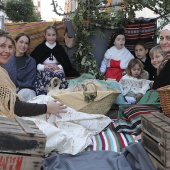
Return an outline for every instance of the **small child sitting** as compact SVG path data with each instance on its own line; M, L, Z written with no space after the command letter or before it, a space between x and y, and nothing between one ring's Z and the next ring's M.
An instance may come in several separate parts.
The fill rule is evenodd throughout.
M108 49L104 55L104 58L101 64L100 70L103 75L105 74L105 78L108 79L108 78L115 79L118 81L122 78L122 74L125 70L126 69L128 64L130 60L134 58L134 57L130 52L130 51L125 48L125 38L124 31L120 29L118 30L117 30L111 38L110 47L112 47Z
M129 63L127 69L127 74L121 78L120 82L119 83L122 89L122 93L125 98L127 102L133 104L139 101L146 92L149 88L150 90L150 81L146 80L148 79L148 74L144 69L143 71L143 66L142 62L138 59L132 59Z

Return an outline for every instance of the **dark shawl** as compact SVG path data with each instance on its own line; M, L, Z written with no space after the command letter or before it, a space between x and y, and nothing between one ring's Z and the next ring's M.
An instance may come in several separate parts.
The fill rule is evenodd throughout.
M170 85L170 55L167 55L162 62L159 67L157 71L157 76L154 81L153 87L151 88L156 89L157 89L164 86L169 85Z
M140 61L142 62L144 66L144 70L146 70L149 74L149 80L154 80L155 72L156 74L156 69L152 66L151 61L149 56L147 56L145 61L144 63L141 59Z
M65 51L63 47L61 46L56 42L57 43L55 47L52 49L51 49L45 45L45 42L47 41L45 41L43 42L36 47L31 54L31 55L36 61L36 65L41 64L52 54L56 59L62 66L64 70L66 76L69 77L76 76L74 77L79 76L79 74L72 66L68 56Z

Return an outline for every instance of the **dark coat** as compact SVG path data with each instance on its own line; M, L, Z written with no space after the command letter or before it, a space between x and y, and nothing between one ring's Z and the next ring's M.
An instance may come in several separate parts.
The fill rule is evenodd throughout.
M147 56L146 60L144 61L146 62L144 62L140 60L143 64L144 66L144 70L146 70L149 74L149 80L154 80L155 72L156 74L156 69L152 66L151 61L149 56Z
M170 61L169 59L163 68L160 72L158 76L155 78L154 83L152 88L155 89L168 85L170 85Z
M36 47L31 54L31 55L35 60L37 65L40 64L41 64L52 54L56 59L59 63L60 64L61 64L64 70L66 76L69 77L75 76L75 77L79 76L79 74L72 66L68 56L65 51L63 47L61 46L56 42L58 44L52 49L48 48L45 43L47 41L45 41L43 42Z

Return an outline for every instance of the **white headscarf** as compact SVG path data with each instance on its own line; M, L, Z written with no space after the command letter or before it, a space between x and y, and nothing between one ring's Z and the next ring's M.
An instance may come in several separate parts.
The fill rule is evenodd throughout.
M160 31L166 30L170 31L170 23L166 25L162 28L162 30Z

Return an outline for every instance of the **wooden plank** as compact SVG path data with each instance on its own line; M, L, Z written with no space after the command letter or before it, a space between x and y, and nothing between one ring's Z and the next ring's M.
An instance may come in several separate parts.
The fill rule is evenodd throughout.
M24 135L26 136L25 132L23 132L23 130L16 129L8 128L9 129L5 128L1 128L0 131L1 134L7 133L16 135L17 134L25 136Z
M31 134L27 134L23 131L24 130L20 128L16 129L18 128L11 126L13 127L9 126L7 126L1 127L4 125L1 126L0 124L0 133L7 133L15 135L19 134L17 135L23 135L23 137L26 136L31 136ZM37 128L38 129L33 129L35 133L35 134L32 135L36 137L41 137L46 138L45 134Z
M19 135L23 135L23 137L26 136L30 135L29 136L31 135L29 134L27 134L21 129L14 128L7 126L3 127L0 127L0 134L5 133L16 135L18 134ZM43 132L38 129L33 129L35 133L33 136L37 137L46 138L46 136Z
M13 125L17 125L19 124L15 122L17 121L13 122L15 121L7 121L6 119L4 120L0 119L0 124L6 124Z
M156 159L155 159L153 155L151 155L148 151L148 154L153 164L156 169L157 170L170 170L170 168L166 168Z
M170 149L168 150L166 149L165 151L165 148L158 143L156 142L158 141L156 141L151 138L146 134L143 131L142 136L142 143L145 149L150 153L158 160L159 160L161 164L165 167L170 167L170 161L168 161L168 159L170 160Z
M14 118L1 117L0 116L0 121L5 121L12 122L16 122Z
M39 170L41 169L41 165L42 159L41 157L29 156L20 155L10 154L0 153L0 170L29 170L27 169L32 170Z
M156 113L152 114L155 118L155 114L157 117L158 118L146 119L145 115L144 117L143 115L141 119L142 127L142 131L146 133L159 143L166 148L170 148L170 127L168 123L158 117L162 115L163 114L159 114ZM161 121L156 121L154 120L158 119Z
M45 149L46 138L41 138L33 136L34 137L28 136L24 136L16 134L17 135L11 134L7 134L8 133L4 134L0 134L0 150L1 152L16 153L26 154L41 155L41 156L44 155Z
M23 129L17 124L18 125L5 124L0 124L0 131L2 127L3 128L13 128L21 130Z
M152 122L151 122L150 118L149 120L142 116L141 123L142 121L142 131L150 136L159 143L163 146L165 146L164 131L162 129L158 127Z
M18 121L18 123L25 132L25 133L33 135L36 133L33 131L34 130L30 128L26 123L26 121L22 121L22 119L17 117L15 119L17 123Z
M31 125L35 125L36 124L32 121L30 120L26 120L22 119L27 122L27 124Z
M156 112L154 112L153 115L154 116L160 119L165 122L169 125L170 125L170 118L166 116L165 115L164 113Z
M46 135L43 133L38 129L34 129L34 132L37 134L34 135L35 137L46 138Z

